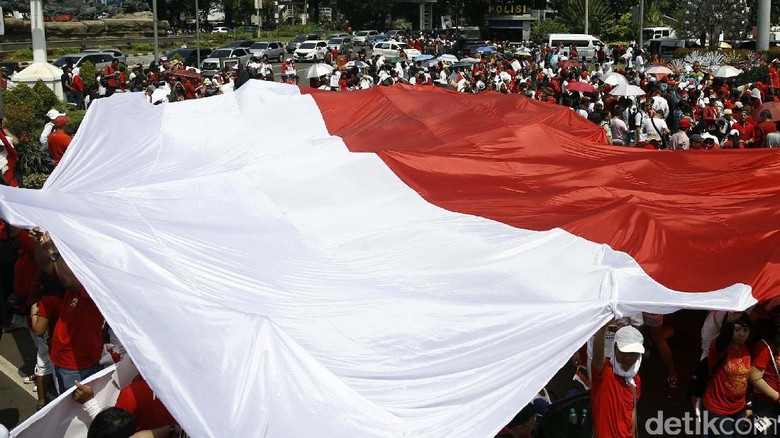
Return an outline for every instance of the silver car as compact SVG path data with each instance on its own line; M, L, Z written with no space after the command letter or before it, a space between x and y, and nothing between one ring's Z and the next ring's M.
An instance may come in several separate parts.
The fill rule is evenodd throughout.
M272 60L276 60L279 62L284 62L285 49L281 42L275 41L259 41L261 42L256 42L249 47L250 54L253 57L267 61Z
M122 51L117 48L93 48L91 49L86 49L82 52L87 53L106 53L111 55L115 58L121 63L127 65L127 58Z
M353 48L352 42L352 38L348 37L339 37L335 38L328 40L327 46L330 51L336 49L340 53L346 53Z

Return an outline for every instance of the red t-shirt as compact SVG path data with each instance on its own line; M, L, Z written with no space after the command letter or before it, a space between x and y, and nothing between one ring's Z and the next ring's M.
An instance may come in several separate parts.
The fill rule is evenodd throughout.
M84 91L84 87L83 82L80 76L81 75L74 75L73 78L71 86L72 90L78 92L82 92Z
M702 399L703 406L709 411L719 415L731 415L739 412L744 408L746 403L745 398L751 363L750 353L745 345L740 345L738 349L727 347L727 356L717 368L720 357L715 346L717 338L711 342L708 357L709 366L714 372L708 384Z
M106 78L106 82L108 86L117 88L118 84L117 79L114 75L118 70L111 65L107 65L103 71L104 75Z
M83 287L79 291L74 291L67 289L63 298L58 322L52 334L52 345L50 355L52 363L58 367L73 370L88 368L98 363L102 354L103 344L103 328L104 318Z
M121 408L133 415L137 423L137 431L146 430L150 430L177 423L159 399L155 397L153 392L140 374L128 386L122 389L115 404L115 407Z
M19 256L14 266L14 295L20 298L25 299L29 296L37 282L38 267L34 254L34 243L25 230L20 230L14 237L17 244L18 252Z
M39 317L48 318L48 333L53 333L57 323L62 302L62 297L55 295L48 295L40 299L38 313ZM49 347L51 348L52 337L50 336L48 340Z
M56 130L49 135L48 142L49 151L56 166L59 162L64 154L72 139L72 137L63 131L59 130Z
M764 370L763 378L766 383L772 388L776 390L780 390L780 377L778 377L775 364L772 363L773 358L771 357L769 348L766 343L759 340L753 348L752 355L752 366ZM755 398L767 403L775 403L775 401L766 396L754 387L753 393ZM772 351L775 355L774 360L776 364L780 360L780 351Z
M766 138L769 133L777 131L777 127L775 122L771 121L765 121L757 125L757 130L760 135L760 139L759 137L758 141L760 147Z
M609 358L606 358L604 367L600 373L593 366L591 371L592 377L591 401L593 416L593 429L595 438L633 438L633 412L635 407L634 390L626 383L625 378L615 375ZM641 384L640 375L634 377L636 384L636 402L641 397Z

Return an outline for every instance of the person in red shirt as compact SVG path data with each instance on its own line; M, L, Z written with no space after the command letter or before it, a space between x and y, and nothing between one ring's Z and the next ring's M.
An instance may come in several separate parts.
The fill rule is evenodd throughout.
M144 378L139 373L132 382L121 390L114 407L123 409L131 414L136 419L136 432L144 430L152 430L176 424L176 421L163 404L155 395ZM84 405L84 409L94 418L101 408L94 399L94 393L92 387L77 382L73 396L76 401Z
M58 164L72 140L72 137L66 133L67 123L69 121L69 117L65 116L59 116L53 121L54 127L54 131L49 135L48 142L49 151L55 166Z
M743 423L736 421L745 417L747 387L751 366L751 355L745 344L750 333L751 323L748 314L743 314L738 320L732 323L725 321L721 327L720 335L711 341L707 360L711 376L702 399L703 410L702 415L702 424L710 424L716 429L708 429L709 434L715 436L738 436L734 426ZM712 434L716 430L721 434Z
M1 175L5 184L14 187L18 187L18 182L16 178L16 167L18 160L18 152L15 146L19 144L19 139L7 128L7 119L3 118L0 124L1 131L0 136L0 161L5 161L0 163Z
M758 124L757 129L757 145L760 147L766 147L766 139L768 134L777 131L777 127L776 123L772 119L772 115L770 111L765 109L761 111L760 116L762 121Z
M73 102L76 104L76 109L80 110L84 109L83 99L84 97L84 86L83 81L79 73L79 69L77 68L73 70L73 76L71 86Z
M644 352L643 335L635 328L630 326L622 327L614 335L614 353L608 357L605 352L605 339L608 326L604 326L595 335L593 345L593 357L591 365L591 398L593 418L593 432L595 438L633 438L637 429L636 406L641 394L641 380L638 373L641 362L641 356Z
M770 319L766 331L760 340L756 342L752 350L750 378L753 389L753 412L756 417L763 417L776 418L780 417L780 373L778 369L780 362L780 305L776 305L769 310Z
M768 85L770 94L775 96L780 94L780 59L776 58L772 60L772 61L770 66L768 70Z
M103 332L104 318L84 288L61 257L49 234L36 227L29 232L37 244L36 251L36 259L43 272L54 272L66 288L58 316L58 321L51 335L50 359L55 368L55 376L61 394L76 383L101 370L102 366L99 362L103 352Z
M103 69L103 74L106 80L106 92L105 96L108 97L112 95L117 89L119 85L119 75L120 73L118 69L119 65L119 61L117 59L113 59L112 62Z

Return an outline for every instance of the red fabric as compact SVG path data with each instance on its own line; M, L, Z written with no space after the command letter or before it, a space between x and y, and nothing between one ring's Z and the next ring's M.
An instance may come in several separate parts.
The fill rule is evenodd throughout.
M72 82L71 87L74 91L83 93L84 89L83 81L82 80L80 76L81 75L74 75L73 78Z
M767 136L767 134L777 131L776 125L774 121L765 121L758 124L757 129L759 137L757 141L759 146L763 146L763 143Z
M772 388L777 391L780 391L780 377L778 377L776 370L776 365L771 362L777 363L780 358L779 351L773 351L775 358L771 356L768 346L763 341L758 340L752 350L752 366L764 370L763 377L764 381ZM754 398L770 404L776 402L757 390L754 385L753 390Z
M6 155L8 170L2 175L8 185L12 187L18 187L18 183L15 177L15 170L18 159L18 152L11 142L11 139L4 134L0 132L0 140L2 144L7 152L7 157Z
M48 318L48 332L52 334L57 324L62 303L62 297L54 295L47 295L40 300L39 303L38 313L39 317ZM47 341L50 349L51 349L52 337L50 336Z
M117 79L114 75L117 71L118 70L111 65L108 65L104 67L103 73L106 78L106 82L108 86L113 87L117 87Z
M750 353L745 345L740 345L738 349L727 347L727 356L717 368L719 356L715 346L717 338L711 342L708 355L709 367L714 373L709 381L702 400L703 406L711 412L721 415L730 415L741 411L745 406L745 398L751 363Z
M34 285L38 285L37 279L38 269L34 254L34 243L25 230L20 230L14 237L18 250L19 255L14 266L14 295L25 300L32 293Z
M450 210L485 217L524 229L547 230L558 227L594 242L609 244L612 248L629 253L653 278L670 288L685 291L702 291L719 289L739 282L751 285L760 301L780 294L780 212L775 205L780 192L780 154L771 149L725 150L713 155L704 151L666 152L606 145L606 132L569 109L513 95L491 93L475 96L432 87L422 88L399 85L349 93L335 93L302 89L314 96L330 133L341 137L352 152L376 152L401 179L429 202ZM445 107L448 111L429 111Z
M633 438L633 412L635 404L634 393L623 377L615 376L609 357L600 373L593 366L591 372L591 401L593 416L593 430L595 438ZM636 401L641 397L641 380L639 374L634 378L637 386L636 393Z
M771 65L768 70L768 84L772 87L776 89L780 89L780 73L775 65Z
M49 151L56 166L58 164L64 154L72 139L72 137L63 131L56 130L49 135L48 142Z
M167 425L176 424L175 420L162 403L154 394L154 393L140 374L129 385L122 389L115 404L115 407L124 409L131 414L136 419L137 427L136 431L156 429Z
M83 287L79 291L66 290L60 310L59 321L52 334L52 343L50 357L53 364L58 367L72 370L85 369L97 364L102 354L103 338L102 328L104 321L103 317Z

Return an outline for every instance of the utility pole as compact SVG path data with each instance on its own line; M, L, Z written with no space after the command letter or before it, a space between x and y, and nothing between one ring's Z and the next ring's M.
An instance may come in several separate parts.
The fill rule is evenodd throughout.
M771 0L758 0L758 12L757 35L757 50L766 51L769 47L770 24Z
M585 0L585 4L584 25L584 32L585 34L589 34L589 0Z
M643 33L644 11L644 0L640 0L640 17L639 24L640 22L639 31L639 48L640 50L643 46Z
M157 4L157 0L152 0L153 18L153 22L154 44L154 61L155 67L159 62L160 58L159 51L158 28Z
M200 45L199 17L199 13L198 0L195 0L195 15L196 21L195 19L196 29L196 52L197 68L201 68Z

